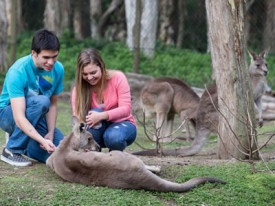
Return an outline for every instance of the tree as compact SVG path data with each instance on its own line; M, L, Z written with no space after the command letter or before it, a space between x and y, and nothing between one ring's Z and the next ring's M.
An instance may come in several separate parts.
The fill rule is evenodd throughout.
M60 1L52 0L46 0L46 5L44 13L44 18L43 23L44 21L44 27L54 32L59 37L62 35L63 31L67 28L69 28L69 15L71 10L70 9L70 1L68 0L58 0Z
M184 23L185 17L187 14L186 9L186 5L185 0L162 0L160 1L159 2L159 11L160 9L159 16L159 36L160 40L161 40L167 44L174 45L175 45L179 48L181 48L183 43L184 37Z
M102 16L102 11L101 0L90 0L90 11L91 27L91 36L93 39L97 39L99 38L98 29L98 24L101 14Z
M142 2L141 1L143 0L136 0L136 12L135 16L136 16L135 20L134 31L134 41L133 46L134 44L133 59L133 72L135 73L139 73L140 55L140 46L139 48L140 43L140 39L141 23L141 16L142 10L141 6Z
M0 28L1 26L0 33L0 71L4 71L8 68L7 57L7 47L8 41L7 43L8 35L8 21L6 13L6 2L7 1L3 0L1 1L0 2Z
M104 31L105 29L108 25L108 21L110 17L111 14L119 8L119 6L123 4L123 0L112 0L112 1L108 8L103 14L100 18L98 26L98 32L100 36L103 36L104 35Z
M16 16L16 33L19 35L23 28L22 17L22 0L16 0L16 5L13 6L16 6L16 10L13 9L12 6L13 1L9 0L7 1L6 2L6 8L8 23L8 34L10 37L11 33L11 27L14 26L11 19L12 19L12 12L13 14L13 11Z
M247 45L248 40L250 36L249 37L250 32L251 24L250 26L250 21L251 17L250 10L251 7L255 1L256 0L247 0L244 6L244 31L245 45Z
M83 0L81 1L73 1L72 4L73 22L73 30L75 38L79 40L82 40L88 37L90 37L91 32L90 27L90 9L89 11L90 6L90 2L87 0Z
M153 57L154 55L157 28L158 6L158 1L156 0L143 0L142 3L141 25L140 42L140 46L145 55L149 57ZM136 6L136 1L130 0L125 0L126 21L127 25L127 39L126 41L129 48L129 49L133 50L134 40L134 34L133 29L134 29L136 14L135 16Z
M161 40L167 44L174 45L175 45L175 41L174 37L175 33L175 28L172 26L174 25L172 21L174 21L173 15L176 13L176 8L179 8L175 5L175 1L173 0L161 0L160 3L160 10L159 19L160 23L159 28L159 36L160 40Z
M16 54L17 36L17 0L12 0L11 13L11 19L10 23L11 23L10 29L11 29L10 33L11 37L10 50L11 55L10 59L11 63L14 63L16 60Z
M178 3L178 21L177 26L178 24L177 37L176 46L179 48L181 48L183 43L184 31L184 21L186 13L186 9L185 0L179 0Z
M82 40L84 39L83 26L82 19L83 7L83 1L74 1L73 4L73 21L74 35L77 40Z
M218 149L218 156L222 159L230 159L232 154L234 157L242 159L247 158L243 153L247 151L250 146L249 139L251 132L255 132L255 121L254 104L252 98L252 93L248 73L248 67L246 61L246 51L244 43L244 29L243 0L237 0L233 1L229 0L206 0L206 6L209 29L210 48L213 68L216 74L216 80L218 91L218 102L221 115L220 114ZM249 118L251 118L251 127L247 127L247 125L242 123L249 123ZM254 142L251 147L255 148L255 140ZM257 158L257 154L255 154L254 158Z
M266 7L265 5L266 11L266 19L264 29L264 35L263 39L264 43L264 47L266 48L270 47L270 51L275 52L275 43L273 39L274 39L275 31L275 1L272 1L268 0L270 1L265 1Z

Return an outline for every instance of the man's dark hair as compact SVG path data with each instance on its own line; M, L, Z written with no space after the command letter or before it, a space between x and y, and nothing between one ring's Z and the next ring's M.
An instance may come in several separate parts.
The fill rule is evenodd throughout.
M40 53L42 49L43 50L48 50L59 51L60 47L60 45L58 37L52 32L45 29L41 29L37 31L36 31L33 37L32 41L32 45L31 49L35 51L36 53Z

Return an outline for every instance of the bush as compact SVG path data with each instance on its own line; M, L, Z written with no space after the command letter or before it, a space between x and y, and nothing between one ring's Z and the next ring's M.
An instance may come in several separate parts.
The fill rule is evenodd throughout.
M211 76L211 58L210 54L176 48L172 46L167 46L158 42L156 46L155 57L152 59L147 58L141 54L140 61L140 66L139 73L156 77L165 76L176 77L181 79L191 86L203 88L205 84L208 85L212 83ZM133 54L123 42L109 42L105 40L95 41L90 38L80 41L74 39L72 34L67 30L60 39L61 47L59 55L59 61L65 66L65 73L64 86L66 90L70 89L71 82L74 80L77 55L83 49L91 47L99 50L106 64L107 68L117 69L126 72L133 72ZM29 31L21 34L18 39L17 52L17 59L30 53L31 41L33 33ZM275 82L271 81L275 75L275 70L270 69L267 77L269 86L273 89L275 88ZM268 56L267 60L269 68L273 68L275 64L275 56ZM0 83L3 82L4 74L0 74Z

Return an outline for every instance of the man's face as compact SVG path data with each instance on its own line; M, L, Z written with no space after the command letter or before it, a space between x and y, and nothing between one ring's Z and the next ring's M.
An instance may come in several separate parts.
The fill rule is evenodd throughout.
M41 50L41 52L39 54L32 50L32 56L34 63L37 68L43 69L48 72L51 71L54 65L57 60L58 55L58 51L48 50Z

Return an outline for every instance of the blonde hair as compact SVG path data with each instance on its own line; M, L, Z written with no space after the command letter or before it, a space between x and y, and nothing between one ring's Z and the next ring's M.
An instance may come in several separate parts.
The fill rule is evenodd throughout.
M92 102L91 94L92 96L91 90L92 86L82 78L82 72L84 67L90 64L96 65L100 67L102 73L102 77L100 80L100 88L97 94L98 100L98 101L103 102L103 91L107 83L108 76L107 73L104 61L102 60L101 56L97 50L91 48L83 50L79 53L77 60L77 66L75 76L75 90L76 94L75 105L75 115L83 121L88 112L91 108L91 100Z

